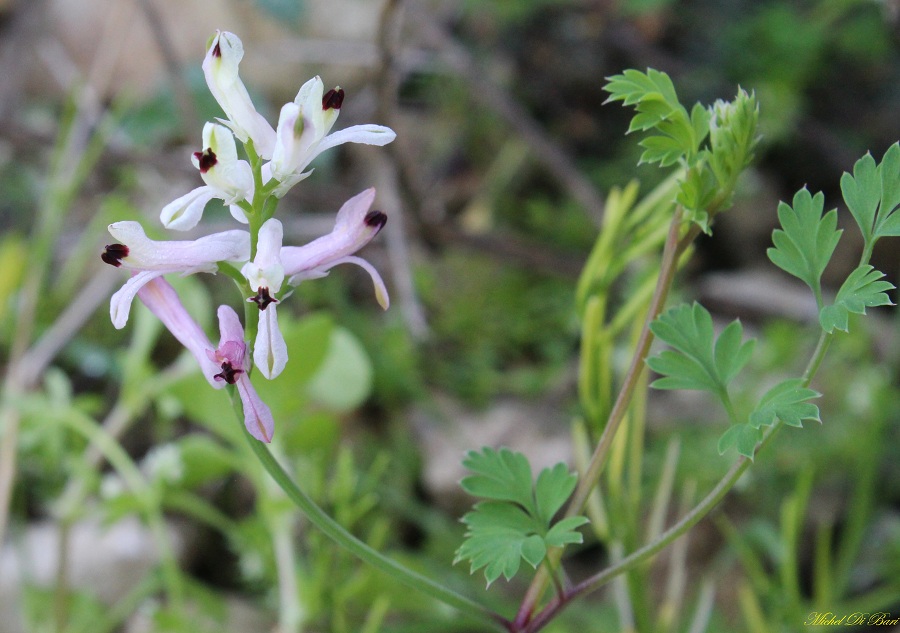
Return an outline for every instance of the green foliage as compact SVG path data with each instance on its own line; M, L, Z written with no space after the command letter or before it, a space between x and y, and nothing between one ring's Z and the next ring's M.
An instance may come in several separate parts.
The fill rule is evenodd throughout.
M650 68L645 73L629 68L623 74L609 77L605 89L610 95L606 102L622 101L624 106L636 106L637 114L632 120L627 133L654 129L659 133L647 137L639 143L645 150L640 159L641 163L657 163L662 167L673 165L682 159L693 160L709 130L710 113L698 103L689 112L679 102L672 80L664 73Z
M778 384L766 392L750 415L749 420L750 425L756 428L766 425L771 425L779 421L791 426L802 427L802 420L813 420L821 422L819 415L818 407L806 401L819 397L819 393L803 386L803 381L799 379L792 379Z
M733 424L720 438L717 446L719 454L724 454L729 448L734 447L740 455L753 459L757 442L761 439L760 427L774 424L779 421L790 426L802 427L802 420L813 420L821 422L818 406L807 402L822 395L815 391L803 386L803 381L799 379L792 379L781 382L767 391L750 414L747 423Z
M759 139L756 132L758 123L759 107L754 93L749 93L739 88L735 99L729 103L718 99L713 106L710 122L710 140L709 165L718 182L719 186L727 190L732 188L738 176L752 161L754 156L753 151Z
M732 102L718 100L709 110L697 102L689 112L680 104L670 78L664 73L649 68L646 74L635 70L626 70L623 74L610 77L605 89L612 94L607 101L622 101L624 106L634 105L638 112L631 122L628 132L653 130L657 133L642 140L639 144L644 150L639 162L657 163L662 167L680 164L686 169L675 200L683 207L686 219L700 226L704 232L709 233L711 217L729 204L738 177L751 161L757 141L758 106L755 94L740 89ZM703 146L708 136L709 144Z
M754 346L753 339L742 343L742 326L738 320L731 322L716 339L710 313L696 301L692 306L686 304L670 309L650 325L655 336L678 351L666 350L647 360L650 369L665 376L654 381L651 386L661 389L682 389L708 391L727 401L727 386L749 360Z
M845 280L838 292L833 305L826 306L821 309L819 315L820 324L825 332L832 333L835 328L847 332L849 328L849 313L866 314L866 307L893 305L885 291L895 288L892 283L881 280L885 275L866 263L856 268Z
M676 202L682 206L685 212L686 219L698 225L707 234L711 234L710 225L711 216L709 210L713 204L719 190L715 174L700 164L688 170L682 182L676 197Z
M738 454L748 458L753 459L756 446L761 438L761 434L760 430L748 424L741 423L732 425L720 438L717 445L717 449L720 455L724 454L732 446L736 448Z
M822 306L820 279L843 232L837 229L837 213L834 209L823 215L824 203L824 195L820 192L813 197L805 187L794 194L793 207L783 202L779 203L778 212L781 228L773 231L773 241L774 247L767 250L768 257L777 266L805 282L814 291L818 305Z
M544 560L548 547L561 547L571 543L582 543L582 537L575 529L589 521L583 516L568 517L552 525L552 519L572 493L578 478L562 463L541 471L535 484L528 460L524 455L505 448L498 450L485 448L480 452L470 450L462 464L473 473L459 483L469 493L489 500L480 502L461 519L467 526L466 539L457 551L455 561L470 560L472 573L483 567L488 586L502 575L508 580L516 574L523 559L535 568Z
M499 391L531 393L564 370L576 337L572 325L572 289L555 277L535 275L528 271L501 263L489 257L458 253L449 253L434 264L432 271L423 271L418 281L434 334L435 345L428 350L428 361L420 370L430 382L435 382L470 401L479 404L487 402L490 395Z
M860 228L864 239L866 252L870 253L873 245L879 238L887 236L900 236L900 213L896 212L900 202L900 143L894 143L886 152L880 164L876 165L874 158L868 153L855 163L852 176L848 173L844 173L840 182L844 200Z

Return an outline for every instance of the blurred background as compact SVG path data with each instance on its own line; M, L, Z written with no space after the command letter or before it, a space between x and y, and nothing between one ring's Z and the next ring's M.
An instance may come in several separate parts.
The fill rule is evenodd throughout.
M203 122L221 115L199 70L207 41L218 28L239 34L247 51L240 70L258 108L271 121L306 79L315 75L347 92L336 129L359 123L388 124L399 136L389 147L344 146L317 159L314 175L290 192L279 207L288 242L300 244L329 231L341 202L372 185L388 226L363 254L385 275L393 306L382 314L364 274L346 267L299 289L280 311L292 358L285 376L257 387L275 412L280 453L313 496L359 537L462 592L478 595L483 579L451 564L470 502L458 487L464 450L504 444L527 454L536 468L572 459L570 421L578 415L575 283L600 227L608 190L637 178L643 195L666 175L638 162L637 138L624 136L632 112L605 102L604 78L631 68L667 71L685 104L732 98L740 85L759 96L762 142L734 202L681 276L677 299L698 299L723 321L739 317L758 342L747 386L803 363L814 346L815 303L765 258L779 202L803 186L822 192L846 229L826 278L832 293L857 262L861 241L840 196L839 179L868 150L877 158L900 137L900 4L895 0L725 1L691 0L1 0L0 9L0 358L5 368L0 430L0 631L475 631L443 607L403 589L330 545L299 518L260 473L247 473L227 398L207 388L173 338L140 308L124 331L111 328L107 299L126 277L99 260L111 220L140 219L152 237L165 239L157 220L161 206L201 184L189 156L199 147ZM695 631L689 613L703 605L713 631L792 631L815 608L900 611L900 350L896 310L878 309L836 339L817 380L824 425L783 431L715 518L699 525L681 554L652 568L646 602L655 612L638 618L633 630ZM652 493L674 437L679 438L674 488L708 491L732 462L714 449L723 424L707 400L687 394L650 393L643 486ZM547 631L623 631L621 599L605 590L570 608ZM213 306L237 299L226 278L174 279L185 301L211 333ZM575 578L609 561L608 547L590 536L571 564ZM871 262L898 285L900 250L885 239ZM515 610L522 583L493 585L485 599L506 613ZM224 228L231 216L213 203L198 230Z

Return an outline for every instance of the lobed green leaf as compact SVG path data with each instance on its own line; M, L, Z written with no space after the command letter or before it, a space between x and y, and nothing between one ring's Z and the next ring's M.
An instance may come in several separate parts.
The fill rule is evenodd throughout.
M853 174L844 173L840 182L844 200L857 223L865 241L866 246L870 248L879 237L892 236L900 236L900 213L896 212L900 202L900 144L894 143L884 155L881 163L877 165L873 157L868 153L857 161L853 168Z
M698 153L699 147L708 130L708 116L702 107L695 106L690 115L679 101L672 80L664 73L651 69L644 73L630 68L622 74L609 77L605 90L611 94L606 102L621 101L626 106L634 106L637 112L629 126L628 133L655 129L659 134L651 135L639 144L646 150L641 154L640 163L659 163L662 168L674 164L684 157L693 157Z
M457 551L454 563L469 559L471 573L483 568L488 587L502 574L508 581L518 572L522 558L534 567L541 563L546 553L546 546L542 537L536 533L534 521L520 508L509 503L498 501L477 503L474 510L465 515L462 520L468 527L466 539Z
M622 75L616 75L607 78L608 82L604 88L610 95L606 102L621 100L625 106L633 105L645 99L650 95L658 95L663 100L670 103L678 103L677 96L674 85L667 74L648 68L646 74L634 69L625 70Z
M720 437L717 448L720 455L724 454L730 447L735 447L739 454L752 460L754 458L755 450L757 444L761 438L761 432L756 428L748 424L734 424Z
M583 537L575 529L589 522L588 518L583 516L574 516L563 519L551 527L544 538L545 543L549 546L556 547L562 547L568 544L579 544L583 542Z
M460 485L465 491L474 496L517 503L533 515L536 509L532 490L533 486L531 469L527 459L523 454L502 447L498 452L486 446L481 452L469 451L462 463L469 470L475 473L462 479Z
M569 470L566 464L558 463L554 467L543 469L539 474L535 487L535 495L537 507L537 519L544 525L549 525L555 515L574 491L577 481L577 476Z
M649 326L655 336L675 349L663 351L647 361L650 368L664 377L652 382L653 387L663 389L683 389L709 391L721 397L726 393L728 384L747 363L753 351L754 341L742 341L742 326L738 320L728 325L716 340L711 315L697 302L690 306L685 304L668 310Z
M836 228L837 222L837 213L834 209L823 215L824 197L820 191L813 197L805 187L795 194L792 206L783 202L779 203L778 212L781 228L773 231L773 241L774 247L767 250L768 257L777 266L805 282L816 294L817 301L820 300L820 282L821 276L833 253L842 232Z
M819 397L819 393L803 386L803 380L793 379L779 383L766 392L754 410L749 417L749 424L754 428L758 429L762 426L775 424L778 420L790 426L802 427L802 420L813 420L821 422L818 407L806 401Z
M518 571L522 559L535 568L544 560L548 548L582 542L582 536L574 530L588 521L585 517L578 516L566 518L552 525L552 519L573 492L578 479L563 462L542 470L533 484L531 477L531 469L525 456L505 448L496 451L485 447L481 452L470 451L462 463L476 474L464 478L461 483L464 489L473 494L490 499L479 503L461 519L467 526L464 543L457 550L454 562L469 559L472 573L483 568L488 586L502 575L509 581Z
M847 332L849 328L849 313L866 314L866 307L893 305L885 291L895 288L892 283L881 280L885 275L866 263L856 268L843 283L837 294L833 305L826 306L821 309L819 315L820 324L825 332L831 333L835 328Z

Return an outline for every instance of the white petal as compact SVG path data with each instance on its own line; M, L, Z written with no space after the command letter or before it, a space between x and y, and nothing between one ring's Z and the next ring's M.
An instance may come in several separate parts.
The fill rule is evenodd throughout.
M232 342L244 343L244 329L237 314L234 309L227 305L220 305L217 311L220 333L220 346L225 343ZM239 361L235 359L238 368L242 368L244 364L242 359Z
M123 221L109 225L108 229L111 235L128 248L128 254L119 261L127 268L189 274L197 272L216 272L218 261L245 261L249 256L250 237L248 231L232 230L216 233L193 240L165 241L150 240L139 223L131 221Z
M253 196L254 186L252 169L249 162L242 160L231 163L219 162L205 173L200 174L204 182L216 191L216 197L221 198L227 206L244 200L251 200Z
M232 130L224 125L209 122L204 125L203 140L203 153L210 152L215 156L214 164L201 172L201 176L206 184L214 189L217 197L222 199L228 205L243 200L252 199L254 186L252 169L247 161L239 160ZM202 164L196 154L191 157L193 163L199 170Z
M381 307L385 310L389 309L390 302L389 295L383 280L378 272L367 260L354 256L348 256L330 262L325 266L300 273L293 276L289 279L289 284L294 286L305 280L319 278L326 276L333 267L342 264L354 264L359 266L368 272L372 280L375 292L376 299Z
M225 162L236 162L238 158L237 148L232 131L227 127L223 125L211 122L206 122L204 126L202 137L203 141L203 150L210 149L215 153L218 160Z
M238 66L243 56L243 47L239 38L231 32L218 32L211 44L203 63L203 68L207 83L211 92L228 117L237 136L246 143L248 137L253 140L257 153L264 158L271 158L275 137L275 132L262 115L257 112L244 85L239 76Z
M316 76L309 80L301 87L293 102L298 106L301 113L308 120L310 125L319 131L320 137L326 133L325 126L325 114L322 108L322 101L324 93L324 84L319 76Z
M116 329L122 329L127 322L130 312L131 305L139 290L146 284L152 280L163 275L163 272L155 271L143 271L135 274L115 293L112 296L110 302L110 315L112 323Z
M316 149L315 156L328 149L348 142L379 146L387 145L396 138L396 133L390 128L383 126L371 124L363 124L349 127L330 134L323 139Z
M245 264L241 271L244 276L248 279L251 289L257 290L262 287L268 288L273 295L280 289L284 279L284 269L281 263L280 256L283 233L282 223L276 219L272 218L264 223L260 229L258 239L257 250L254 260Z
M244 224L248 224L249 220L246 215L243 209L237 205L233 204L229 206L229 210L233 218L240 222Z
M298 119L302 122L299 106L293 102L284 105L281 110L276 131L276 141L272 159L270 163L271 175L281 182L294 171L294 162L297 156L303 134L307 132L305 126L300 135L297 135L297 125Z
M254 362L264 377L271 380L279 375L286 365L288 358L287 346L278 326L276 304L271 304L264 310L260 311L257 337L254 346L254 352L253 356Z
M196 226L202 216L206 204L217 195L215 190L208 186L202 186L178 198L164 207L161 212L160 217L161 222L167 228L177 230L188 230Z

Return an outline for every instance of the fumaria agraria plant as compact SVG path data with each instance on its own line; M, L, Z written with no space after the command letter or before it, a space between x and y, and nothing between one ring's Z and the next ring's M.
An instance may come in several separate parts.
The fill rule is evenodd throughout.
M710 314L699 302L665 308L678 269L689 258L692 243L701 232L711 234L718 215L729 209L739 177L751 162L757 141L758 104L755 95L739 89L733 100L684 108L665 72L628 70L608 80L609 99L636 108L629 132L643 132L641 162L672 170L671 176L639 202L635 184L610 193L602 228L577 287L577 310L583 326L579 385L580 415L573 425L578 473L561 463L535 474L526 457L507 448L470 450L462 464L471 472L460 485L480 501L462 519L467 531L455 558L483 572L487 585L516 576L525 564L537 570L516 613L504 615L393 560L353 536L315 504L273 456L266 444L277 440L275 420L252 386L256 375L275 380L286 366L289 352L278 326L277 307L301 281L324 276L337 264L356 263L371 275L379 302L387 309L387 292L377 271L353 254L371 240L385 224L387 214L370 209L376 196L372 188L354 196L338 212L333 232L303 246L284 245L282 225L275 216L280 198L310 173L310 163L324 150L348 141L382 146L395 138L390 128L367 124L332 132L345 94L339 87L326 92L318 76L302 86L294 101L283 106L275 129L256 111L237 73L243 46L235 35L221 31L211 40L203 67L208 85L226 117L204 125L202 147L192 158L205 184L167 205L161 212L162 225L175 231L194 228L211 198L221 199L244 227L188 241L152 241L136 222L117 222L108 227L116 242L106 246L102 260L131 270L132 275L110 301L114 327L124 327L134 297L143 302L195 358L211 388L228 390L256 458L314 525L359 558L493 630L536 633L573 602L624 574L638 574L644 563L678 539L715 507L780 428L821 419L811 384L836 330L848 331L850 314L891 303L886 293L893 288L868 261L879 238L900 235L900 145L894 143L879 162L867 154L840 180L845 202L862 233L864 245L860 261L832 299L821 289L821 278L840 238L835 210L824 212L824 196L802 189L777 209L780 224L768 253L772 263L810 286L819 310L819 335L804 371L760 390L752 404L732 398L732 382L752 360L754 344L735 320L717 335ZM648 368L659 375L652 388L709 391L721 405L726 423L718 445L719 454L734 453L733 462L713 489L666 530L663 512L652 518L645 534L634 521L617 520L629 513L629 500L613 474L639 462ZM218 307L219 341L216 345L188 313L164 275L221 272L235 280L244 319L229 305ZM564 548L582 542L585 528L610 543L611 565L573 585L564 570ZM627 371L619 378L612 369L611 348L623 338L633 349ZM627 280L629 296L611 302L612 288ZM668 348L650 357L651 344L657 337ZM658 264L631 267L661 252ZM652 624L638 618L630 626L650 631ZM661 498L671 493L671 482L660 486ZM605 495L596 494L607 472Z

